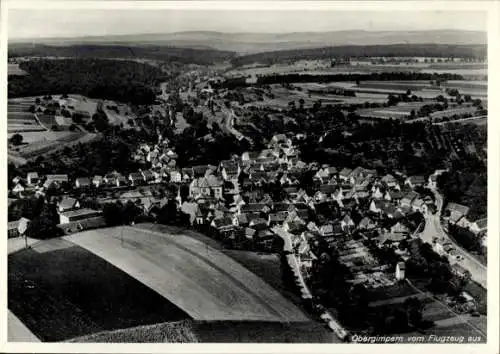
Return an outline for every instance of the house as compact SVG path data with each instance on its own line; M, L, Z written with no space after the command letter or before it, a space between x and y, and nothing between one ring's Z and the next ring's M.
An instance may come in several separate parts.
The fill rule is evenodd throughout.
M405 278L405 263L403 262L398 262L396 266L395 275L396 280L404 280Z
M268 205L260 203L247 203L249 204L242 205L240 209L241 214L242 213L268 213L272 210L271 209Z
M57 203L57 207L58 213L62 213L68 211L80 208L80 204L78 200L74 198L65 196Z
M81 178L76 178L75 183L75 187L78 188L87 188L91 186L92 184L90 178L86 177L79 177Z
M344 231L348 231L352 229L355 225L353 221L349 215L345 215L341 222L341 226Z
M175 183L181 183L182 181L182 175L179 171L175 170L171 171L170 170L169 177L170 182Z
M249 227L255 228L255 226L259 225L262 227L264 227L264 225L267 229L268 225L268 221L267 220L260 217L256 217L258 218L252 218L249 222Z
M411 208L411 206L413 202L417 197L418 199L419 194L415 192L409 192L411 193L407 193L400 201L400 205L403 207L406 207Z
M329 237L334 236L334 225L331 223L326 223L328 224L319 225L321 226L317 227L317 232L323 237Z
M389 188L393 188L398 184L396 179L393 175L389 174L387 174L381 178L381 182L386 186Z
M60 219L60 224L67 224L71 222L80 221L88 219L97 217L102 215L102 211L83 208L84 209L70 210L65 212L61 212L59 215Z
M485 232L487 229L487 218L481 218L483 219L479 219L472 222L470 222L470 224L469 228L473 233L478 234Z
M27 174L27 184L31 186L36 184L38 183L40 179L38 173L36 172L30 172L28 173Z
M288 213L286 212L281 211L281 212L270 213L268 217L268 222L269 226L279 225L283 223L286 220Z
M96 217L91 217L84 219L71 222L63 224L58 224L57 227L59 229L65 234L70 234L74 232L80 232L84 230L94 229L106 226L106 222L103 216L94 216Z
M66 187L68 184L69 180L67 175L63 174L58 174L60 175L48 175L46 176L46 180L44 183L44 188L48 189L48 188L52 187L59 188Z
M129 174L129 180L131 185L133 186L137 186L142 185L146 183L146 181L142 173L140 172L134 172Z
M12 189L12 193L13 193L21 197L22 193L25 191L25 187L24 187L22 182L18 182Z
M414 211L418 211L424 214L428 213L427 212L427 204L422 199L418 198L414 199L411 205L412 210Z
M216 167L212 165L198 165L192 167L193 174L194 175L192 176L197 178L207 176L214 173L216 171Z
M221 173L224 180L232 180L237 179L241 172L241 169L239 165L235 165L237 166L231 166L223 167L222 171Z
M376 186L378 187L375 187L373 191L372 196L375 199L382 199L384 197L384 193L381 187Z
M437 188L437 178L438 176L434 174L433 174L429 176L428 180L428 184L429 188L433 189Z
M396 236L397 237L402 239L406 238L410 234L409 230L405 225L400 222L398 222L392 226L390 230L391 234Z
M143 179L146 183L150 183L159 182L161 181L161 177L159 175L155 175L154 172L153 172L149 170L143 170L145 171L141 171L141 172Z
M339 173L339 177L342 181L346 181L349 180L350 177L352 172L353 172L351 169L347 168L343 168Z
M194 177L194 173L193 168L189 167L190 168L182 168L181 171L182 178L183 182L187 182L192 180Z
M398 204L403 197L403 193L401 191L394 189L392 189L385 192L384 199L390 201L391 201Z
M20 236L24 236L25 233L30 222L30 220L26 218L23 217L18 220L9 222L8 223L8 238L18 237Z
M426 179L422 176L411 176L405 180L405 185L407 185L411 187L413 189L417 187L422 187L425 185L426 181Z
M96 188L100 186L104 183L103 177L98 175L97 175L93 177L92 182L92 183Z
M233 231L235 226L232 219L228 217L221 217L223 218L214 219L211 224L212 227L217 230L218 233L223 236L226 236Z
M259 151L246 151L248 152L244 152L241 157L241 160L246 163L254 161L259 157L260 153Z
M119 187L127 184L127 179L122 175L118 173L114 172L107 175L103 179L105 183L109 186L114 186Z
M223 194L223 182L217 177L213 175L209 175L206 177L201 177L193 179L189 187L189 194L192 198L199 196L205 197L212 196L215 198L222 198Z
M469 207L456 203L448 203L445 209L446 210L450 212L449 221L452 224L456 224L463 218L467 215L469 211Z
M375 228L376 228L377 224L370 219L369 217L364 217L360 222L358 226L359 229L364 230L371 230Z

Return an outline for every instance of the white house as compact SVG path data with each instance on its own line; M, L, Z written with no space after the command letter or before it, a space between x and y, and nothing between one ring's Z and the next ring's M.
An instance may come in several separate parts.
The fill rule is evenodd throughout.
M398 262L396 266L395 276L397 280L404 280L405 278L405 263L403 262Z

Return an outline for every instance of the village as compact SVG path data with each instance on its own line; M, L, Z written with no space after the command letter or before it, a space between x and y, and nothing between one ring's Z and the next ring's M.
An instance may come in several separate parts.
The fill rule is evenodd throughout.
M177 168L175 148L169 146L168 140L160 137L155 145L141 144L132 157L151 167L126 175L115 170L104 176L86 176L70 180L66 174L40 176L37 172L15 177L8 204L16 199L43 198L56 206L59 219L56 228L65 235L110 225L103 212L110 203L135 206L135 214L121 223L135 223L144 220L158 222L160 214L167 212L172 219L220 241L228 248L260 252L285 253L290 267L301 280L302 297L306 302L313 298L308 285L316 263L322 260L327 249L335 249L339 260L350 272L348 283L354 286L359 284L374 291L396 287L405 279L405 263L411 256L413 243L421 238L431 244L434 252L448 258L454 275L460 279L470 278L471 272L461 264L463 257L458 254L455 246L449 239L430 235L425 224L440 214L434 192L439 171L429 176L405 176L400 173L380 175L375 170L303 163L293 141L298 137L279 134L274 136L264 150L246 152L229 160L220 161L218 166L208 165ZM443 210L447 215L440 218L443 225L453 224L471 230L486 242L486 220L467 220L468 207L450 203ZM9 223L8 237L30 237L29 219L23 218ZM327 313L326 320L335 331L342 331L343 327L333 320L333 315ZM381 259L380 254L389 254L390 259L397 259L395 266ZM88 202L88 195L93 195L93 204Z

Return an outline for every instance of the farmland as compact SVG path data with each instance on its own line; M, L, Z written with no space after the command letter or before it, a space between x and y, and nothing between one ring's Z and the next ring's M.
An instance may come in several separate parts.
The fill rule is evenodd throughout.
M126 227L86 232L67 238L108 261L167 298L195 319L202 320L252 320L275 321L306 321L307 317L296 307L284 299L273 289L259 278L231 259L205 244L182 234L172 235L136 228ZM121 247L122 230L124 242ZM174 284L185 284L180 288Z
M109 331L73 339L68 342L77 343L204 343L334 343L338 342L335 336L323 329L321 325L308 322L281 323L277 322L245 321L199 321L183 320L185 321L163 323L113 331Z
M9 63L8 66L8 76L13 75L17 75L15 76L22 75L26 75L27 73L26 71L22 70L19 66L19 64Z
M33 244L31 249L23 250L9 255L8 280L8 307L41 341L58 341L108 330L184 319L188 317L183 311L158 294L104 260L70 242L58 238Z

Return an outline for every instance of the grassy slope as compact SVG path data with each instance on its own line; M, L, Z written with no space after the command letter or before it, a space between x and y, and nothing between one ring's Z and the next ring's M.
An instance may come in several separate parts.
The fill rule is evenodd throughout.
M108 330L179 320L188 317L183 311L155 292L104 260L69 242L57 239L37 243L32 249L24 250L9 255L8 280L8 308L38 337L44 341L58 341Z

